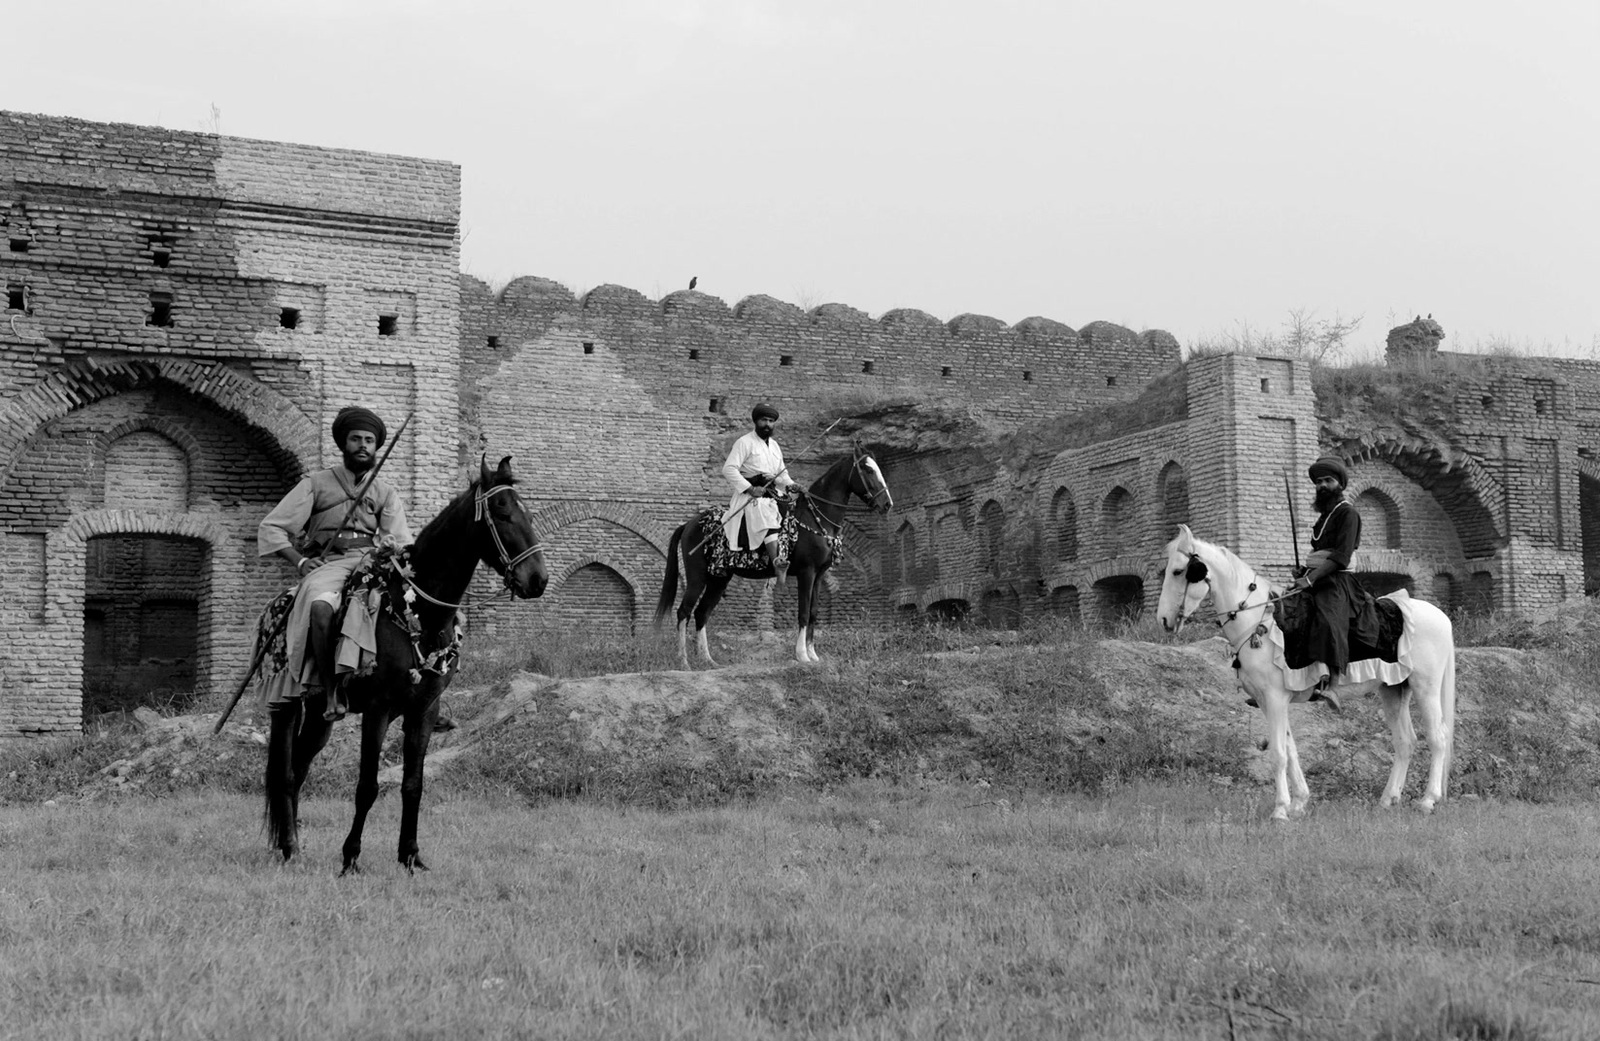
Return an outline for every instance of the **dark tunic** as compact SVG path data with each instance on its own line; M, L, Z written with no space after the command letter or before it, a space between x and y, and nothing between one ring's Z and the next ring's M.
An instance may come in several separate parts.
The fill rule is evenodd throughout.
M1379 619L1373 598L1361 588L1349 566L1360 541L1361 518L1349 501L1341 500L1332 510L1320 516L1313 525L1311 547L1313 552L1324 551L1339 569L1319 580L1310 588L1313 604L1306 641L1309 659L1325 663L1331 671L1341 671L1349 663L1351 636L1366 647L1375 646L1378 639Z

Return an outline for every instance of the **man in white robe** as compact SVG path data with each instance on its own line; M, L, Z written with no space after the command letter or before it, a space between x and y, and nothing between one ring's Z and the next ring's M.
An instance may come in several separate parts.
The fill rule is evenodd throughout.
M762 402L752 409L753 430L740 437L733 445L721 472L734 489L724 521L724 531L730 546L736 549L761 547L773 567L776 582L782 583L786 579L787 561L779 559L778 534L781 518L776 497L785 494L794 483L787 471L779 444L772 435L780 413L771 406ZM745 536L745 544L741 548L740 532Z

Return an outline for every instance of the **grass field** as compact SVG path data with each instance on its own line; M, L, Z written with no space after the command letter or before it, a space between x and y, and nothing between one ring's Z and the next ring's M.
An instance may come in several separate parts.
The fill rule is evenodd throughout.
M348 803L319 797L305 806L307 855L283 868L261 846L258 800L240 794L196 793L77 806L0 808L0 1036L30 1039L600 1037L614 1038L965 1037L1499 1039L1600 1038L1599 830L1592 806L1456 801L1431 817L1335 800L1288 827L1264 822L1264 790L1131 784L1105 796L1005 797L977 785L913 788L865 783L670 814L581 801L527 805L445 796L424 805L423 851L435 870L409 878L392 859L399 799L385 795L368 827L365 875L336 878Z

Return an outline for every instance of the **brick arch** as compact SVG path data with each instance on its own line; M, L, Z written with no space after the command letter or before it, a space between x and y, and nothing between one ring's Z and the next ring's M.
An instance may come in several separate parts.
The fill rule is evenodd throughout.
M1083 579L1079 586L1092 586L1103 579L1121 576L1133 576L1147 581L1150 577L1151 560L1132 554L1121 554L1101 561L1079 572Z
M617 574L630 589L634 596L636 604L642 602L639 584L629 575L629 566L604 554L586 554L577 558L570 564L562 569L559 575L551 580L547 588L546 595L557 592L577 571L592 564L598 564L607 568Z
M1439 503L1455 528L1465 556L1471 558L1491 556L1507 543L1506 494L1503 485L1476 459L1462 451L1428 442L1392 439L1369 441L1357 438L1342 450L1346 460L1351 466L1370 460L1383 461L1429 492Z
M139 359L87 360L55 372L8 400L9 409L0 421L0 478L9 473L19 457L46 424L84 406L119 393L159 383L169 383L211 403L225 415L265 434L264 451L291 481L320 465L320 436L317 426L293 402L261 382L219 363L175 358Z
M205 542L209 546L216 546L228 538L215 516L193 512L159 512L118 508L90 510L75 514L56 534L62 538L84 541L97 536L116 534L143 534L190 538Z
M126 420L107 430L96 434L93 449L97 462L102 464L107 451L114 442L130 434L146 431L155 433L174 443L183 452L192 468L207 461L202 444L187 430L164 417L156 416L143 416Z
M1366 500L1375 506L1383 521L1382 545L1373 547L1396 551L1402 546L1402 516L1396 497L1379 483L1368 483L1360 485L1360 491L1350 495L1351 505L1359 509L1362 500ZM1367 540L1380 532L1369 532L1363 528L1362 539Z
M563 502L541 509L530 518L535 530L542 538L573 524L592 519L608 521L641 537L665 557L670 536L663 538L655 534L660 525L638 507L608 503L580 502Z
M915 602L919 610L926 611L930 605L941 601L954 599L966 602L970 609L979 602L983 588L983 583L965 579L958 579L934 584L919 593L916 597Z

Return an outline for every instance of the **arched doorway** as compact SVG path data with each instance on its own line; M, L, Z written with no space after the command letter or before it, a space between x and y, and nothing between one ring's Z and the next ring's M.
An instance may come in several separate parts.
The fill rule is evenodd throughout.
M201 640L202 607L209 616L209 548L198 539L162 535L114 534L91 537L85 544L83 712L86 720L105 711L128 711L138 707L180 707L195 692Z

